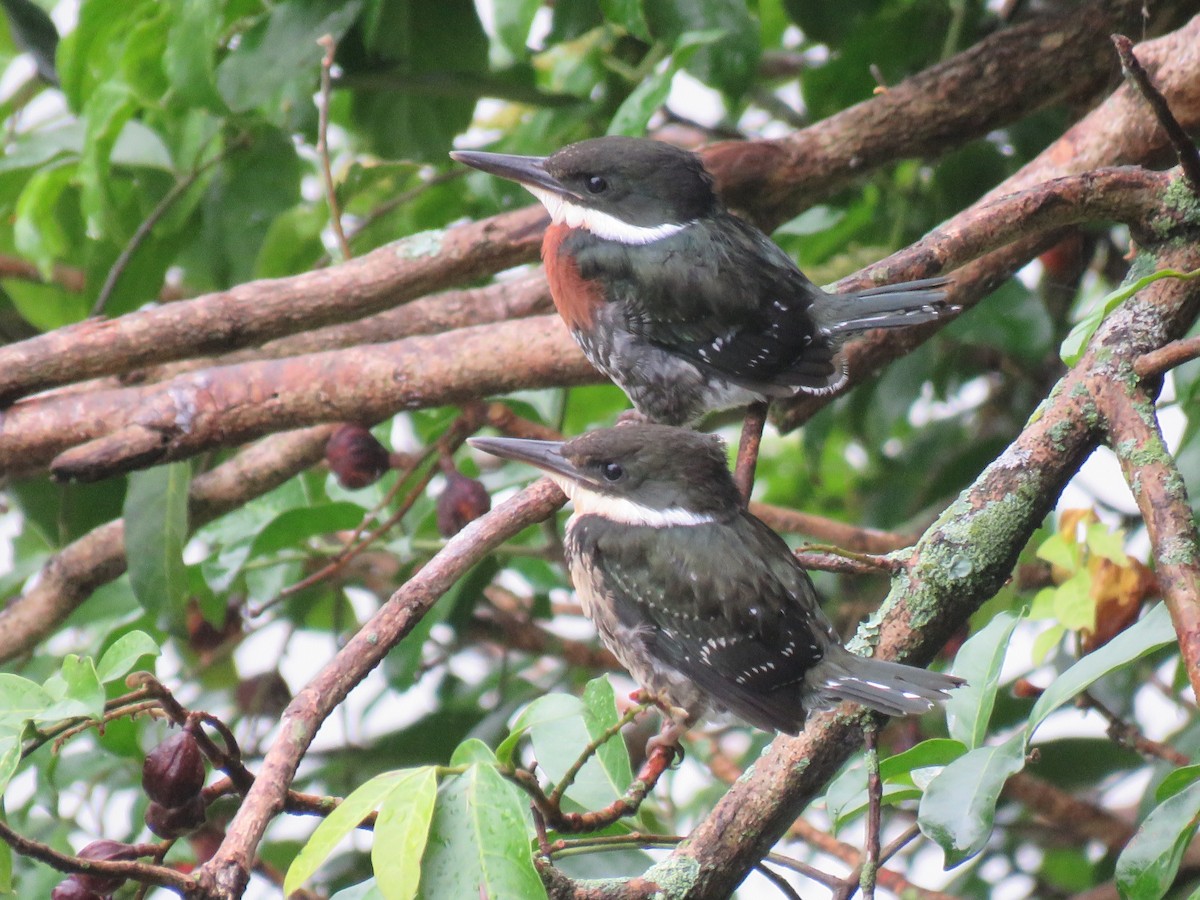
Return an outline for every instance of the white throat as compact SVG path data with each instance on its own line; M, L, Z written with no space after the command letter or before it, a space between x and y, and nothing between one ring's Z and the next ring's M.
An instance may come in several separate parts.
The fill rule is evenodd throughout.
M589 515L598 515L610 521L632 526L664 527L671 526L695 526L713 524L718 520L713 516L678 507L659 509L645 506L625 497L618 497L590 490L569 479L551 473L547 473L573 502L574 512L568 523L568 528L577 518Z
M636 226L604 212L579 205L558 194L536 186L524 185L546 208L554 224L564 224L572 228L581 228L599 237L629 245L642 245L652 243L680 232L692 223L668 223L656 226Z

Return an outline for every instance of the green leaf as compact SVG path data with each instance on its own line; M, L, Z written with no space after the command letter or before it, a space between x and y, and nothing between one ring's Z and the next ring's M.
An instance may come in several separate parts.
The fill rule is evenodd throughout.
M386 900L411 900L416 894L420 882L421 859L425 849L437 794L437 774L431 766L416 770L385 797L379 809L374 831L372 851L372 864L377 884Z
M332 895L329 900L384 900L384 896L376 883L376 879L372 878L358 884L343 889Z
M288 897L310 878L344 838L353 831L368 814L378 808L390 792L411 779L420 777L427 767L381 773L358 787L339 804L318 826L290 865L285 877L283 894Z
M656 72L647 77L626 97L612 117L606 133L612 135L638 136L643 135L652 116L666 101L676 69L671 66L660 72Z
M142 656L156 657L160 652L160 648L156 641L143 631L135 630L123 635L113 642L104 653L96 667L98 680L103 684L124 676Z
M957 654L952 672L965 679L967 683L953 692L944 706L949 734L970 749L978 748L985 738L995 701L1002 666L1012 634L1020 618L1009 612L1000 612L987 625L965 642Z
M497 759L504 764L511 764L515 750L520 740L535 726L559 721L582 715L584 708L583 701L572 695L553 693L538 698L529 704L514 717L509 736L497 747L496 754Z
M1182 767L1173 771L1166 776L1157 788L1155 795L1156 802L1161 803L1173 796L1186 787L1200 779L1200 764L1195 764Z
M884 790L882 799L885 805L920 796L926 784L948 764L967 752L967 747L957 740L943 739L931 739L922 742L906 751L880 761L880 776ZM846 769L828 787L825 800L827 809L836 830L865 811L868 801L866 790L866 771L864 765L859 764Z
M575 713L570 713L573 698L562 695L547 695L530 706L539 708L529 727L536 759L548 778L555 783L560 782L567 771L578 759L588 745L606 729L585 705L575 706ZM600 809L623 795L631 780L627 754L608 752L594 754L587 760L564 795L586 809Z
M55 702L55 698L40 685L30 680L14 674L0 673L0 734L21 732L25 722L38 717Z
M221 0L190 0L175 7L176 14L168 36L162 62L176 99L182 105L205 108L219 115L225 114L228 109L216 87L215 66L215 55L220 43L221 13Z
M1047 716L1103 676L1132 662L1159 648L1175 642L1176 638L1165 604L1159 604L1153 608L1139 621L1101 648L1081 659L1055 680L1038 699L1031 712L1026 732L1029 738Z
M333 5L317 0L295 0L273 5L259 23L242 34L237 47L222 60L216 71L217 87L228 107L236 112L256 111L272 124L290 129L313 114L312 95L318 82L324 49L316 42L327 33L338 41L358 16L362 3L357 0Z
M523 817L524 803L514 787L504 780L493 767L475 763L463 774L447 778L439 790L421 873L420 896L425 900L460 900L477 897L538 899L547 897L545 888L533 865L531 844Z
M1024 733L1019 733L999 746L977 748L951 762L928 785L919 806L918 823L922 832L942 847L948 869L977 854L985 845L992 831L998 796L1008 778L1025 767Z
M1091 595L1092 579L1091 572L1085 568L1077 572L1068 580L1054 589L1053 596L1053 604L1054 618L1068 630L1077 631L1084 629L1095 630L1095 602Z
M127 85L119 82L108 82L99 86L93 93L84 110L86 120L85 141L77 176L81 191L80 205L90 237L110 236L120 238L114 212L115 203L112 197L111 158L118 136L137 108L136 99Z
M614 25L624 28L640 40L646 43L650 43L652 39L650 35L643 11L643 0L600 0L600 9L605 19Z
M1200 782L1193 782L1161 803L1150 812L1117 860L1115 876L1118 889L1122 897L1131 900L1155 900L1164 896L1173 882L1184 852L1195 834L1200 814Z
M21 743L20 736L15 733L0 734L0 797L2 797L11 778L16 770L21 758Z
M488 41L471 0L445 0L435 3L400 0L375 5L375 15L365 16L365 45L354 54L349 41L338 57L350 85L360 76L375 89L353 92L350 115L359 135L373 152L385 158L428 160L442 164L455 136L470 125L478 97L485 91L483 77L488 71Z
M1073 540L1069 540L1063 533L1055 533L1045 540L1038 548L1036 554L1038 558L1071 572L1077 570L1081 564L1081 553L1079 545Z
M1108 559L1119 566L1129 566L1129 560L1124 548L1124 534L1122 530L1111 531L1105 523L1096 522L1087 527L1086 542L1090 552Z
M588 682L583 693L583 701L589 713L588 720L593 738L597 738L605 731L615 726L620 719L614 690L608 677L603 675ZM618 734L600 746L597 753L606 772L610 773L618 786L623 786L622 791L633 781L633 774L627 748L624 739Z
M1173 269L1164 269L1149 274L1131 283L1123 285L1105 297L1092 311L1073 327L1061 344L1060 356L1066 365L1073 366L1081 359L1088 343L1099 327L1103 320L1127 299L1155 281L1169 277L1187 281L1200 276L1200 269L1184 272Z
M525 59L529 54L526 44L535 14L541 5L541 0L507 0L494 6L496 36L515 61Z
M187 461L159 466L130 474L124 507L125 543L131 585L140 604L156 621L171 620L181 615L186 591L186 579L182 553L188 534L188 494L191 470Z
M60 671L47 679L43 686L56 701L37 716L38 720L51 721L79 716L98 719L104 712L105 693L92 658L69 654L63 658Z
M71 245L71 238L60 217L67 214L59 208L59 200L74 178L76 166L56 163L33 174L22 189L15 206L14 237L16 249L35 263L43 277L49 280L52 276L54 264L68 255Z

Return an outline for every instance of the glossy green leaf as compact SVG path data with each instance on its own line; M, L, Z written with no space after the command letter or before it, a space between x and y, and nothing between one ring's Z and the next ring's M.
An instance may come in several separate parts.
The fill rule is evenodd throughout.
M966 684L951 693L945 704L945 710L948 730L951 736L961 742L969 749L975 749L983 744L994 705L1001 671L1007 649L1019 617L1009 612L1001 612L965 642L956 655L952 673L966 679Z
M572 695L553 693L538 698L529 704L514 718L509 735L496 749L496 756L503 764L511 764L518 742L535 726L544 725L582 716L584 709L583 701Z
M384 895L378 886L375 879L372 878L358 884L342 889L331 896L329 900L384 900Z
M612 24L627 30L641 41L648 43L652 40L648 28L643 11L643 0L599 0L600 9L606 20Z
M886 805L920 796L926 784L948 764L968 751L960 741L948 739L929 739L905 751L880 761L880 776L883 787L882 802ZM834 823L835 831L864 812L868 803L865 766L859 763L844 770L828 787L825 800L827 810Z
M533 865L531 841L522 815L526 804L521 795L492 766L476 763L461 775L447 777L439 790L421 873L420 896L425 900L459 900L476 897L537 899L546 897L545 888Z
M1193 782L1162 802L1150 812L1118 858L1115 875L1118 890L1124 900L1156 900L1166 895L1174 880L1184 852L1195 834L1200 816L1200 782Z
M1069 572L1074 572L1081 565L1081 553L1079 544L1062 533L1055 533L1045 540L1037 549L1037 557L1062 568Z
M1130 663L1159 648L1175 642L1176 638L1165 603L1153 608L1140 620L1104 646L1080 660L1059 676L1040 696L1031 712L1027 729L1029 739L1047 716L1103 676Z
M106 696L92 659L68 653L63 660L59 671L46 680L43 686L56 701L38 715L39 720L48 721L76 717L99 718L103 713Z
M577 714L551 718L541 717L530 726L534 755L547 778L555 784L559 783L569 768L580 758L586 747L602 733L604 728L584 706ZM624 757L623 766L621 756L610 751L604 754L594 753L579 771L571 785L566 789L565 796L586 809L600 809L623 795L630 782L628 757ZM612 740L622 740L619 736Z
M18 734L11 732L5 733L0 730L0 797L2 797L9 782L16 770L21 758L21 742Z
M589 714L588 718L590 734L597 739L604 731L615 726L620 719L613 687L607 676L601 676L587 683L582 698ZM627 748L623 737L619 734L600 746L597 755L603 766L618 786L627 786L634 780Z
M1122 304L1126 300L1155 281L1168 277L1188 281L1200 276L1200 269L1184 272L1173 269L1163 269L1149 274L1121 287L1107 295L1093 310L1072 328L1060 346L1060 356L1066 365L1073 366L1081 359L1088 343L1104 319Z
M541 0L507 0L494 6L496 34L504 48L516 59L522 59L528 56L527 41L535 14L541 5Z
M129 561L129 578L139 603L154 619L173 619L181 614L186 590L186 580L182 553L188 535L188 493L191 475L190 463L179 461L130 474L124 509L126 555Z
M1184 766L1169 773L1159 785L1155 793L1156 802L1161 803L1193 783L1200 779L1200 764Z
M52 277L54 264L68 254L71 244L71 237L61 217L66 214L58 207L59 201L75 177L75 166L58 164L46 167L32 175L25 184L16 202L13 236L18 251L35 263L45 278Z
M666 101L676 71L672 66L647 77L626 97L609 122L607 133L613 135L640 136L644 134L651 118Z
M159 644L145 632L134 630L123 635L107 648L96 667L98 680L104 683L123 677L142 656L157 657L160 652Z
M0 673L0 735L18 733L22 730L24 723L39 716L54 703L55 698L37 683L17 675L8 673Z
M946 868L950 868L973 856L983 849L993 829L996 802L1007 778L1024 768L1025 752L1023 734L1019 733L1001 745L980 747L951 762L929 783L919 806L918 823L923 833L941 847L945 855Z
M292 862L285 876L283 894L288 897L312 876L341 841L354 830L369 813L376 810L392 791L410 783L419 784L428 768L389 771L376 776L361 785L350 794L321 822Z
M411 777L402 780L383 800L379 808L374 830L372 864L378 888L387 900L411 900L416 894L420 880L421 860L426 845L437 792L437 774L431 766L412 771Z
M237 47L222 60L216 71L217 87L226 104L237 113L255 111L274 124L287 127L312 113L312 94L319 80L320 66L324 51L316 41L327 33L338 41L355 20L362 6L359 0L332 5L316 0L294 0L272 6L257 24L242 34Z
M227 108L216 86L216 55L220 42L221 0L189 0L177 6L163 55L162 64L178 102L207 109L219 114L225 112Z
M117 232L118 226L114 216L114 201L112 195L111 158L118 136L137 109L136 98L128 86L120 82L110 82L98 86L86 106L85 142L77 174L81 195L80 207L83 213L89 235L93 237L111 236L121 238L126 236Z

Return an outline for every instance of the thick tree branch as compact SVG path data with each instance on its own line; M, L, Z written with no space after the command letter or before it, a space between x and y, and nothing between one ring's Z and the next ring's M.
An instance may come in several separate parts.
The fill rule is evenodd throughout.
M58 477L90 480L224 446L234 446L270 432L332 421L377 422L401 410L440 406L521 389L576 384L599 380L557 316L547 316L287 359L249 363L180 376L161 384L83 394L70 393L29 399L0 414L0 471L15 477L30 474L54 458L53 471Z
M139 311L113 320L90 320L0 349L0 406L33 391L96 376L124 372L152 363L212 353L224 353L304 330L369 315L452 284L465 282L535 258L546 218L540 208L533 208L440 231L413 235L341 265L288 278L258 281L184 302Z
M1155 573L1179 639L1184 668L1196 697L1200 698L1200 541L1185 484L1162 438L1153 401L1142 389L1130 366L1118 372L1119 377L1095 383L1096 405L1105 422L1109 438L1146 525L1155 559Z

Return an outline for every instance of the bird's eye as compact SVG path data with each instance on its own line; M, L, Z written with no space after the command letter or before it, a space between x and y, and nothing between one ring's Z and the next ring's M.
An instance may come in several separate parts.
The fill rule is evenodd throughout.
M601 472L604 479L613 484L623 478L625 471L621 465L613 462L609 462L602 465Z
M588 177L586 184L587 189L590 193L597 194L604 192L608 187L607 181L602 176L593 175Z

